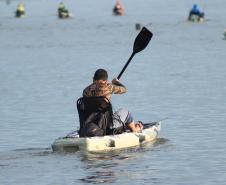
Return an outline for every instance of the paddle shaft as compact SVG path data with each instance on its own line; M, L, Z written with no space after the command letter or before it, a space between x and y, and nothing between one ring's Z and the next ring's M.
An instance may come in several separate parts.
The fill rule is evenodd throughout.
M134 51L132 54L123 68L119 74L117 78L119 80L122 75L126 69L132 59L136 53Z

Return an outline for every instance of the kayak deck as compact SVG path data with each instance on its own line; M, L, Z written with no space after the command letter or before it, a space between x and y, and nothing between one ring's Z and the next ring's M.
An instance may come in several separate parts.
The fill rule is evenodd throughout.
M144 128L141 132L137 133L131 132L126 132L121 134L115 135L108 135L100 137L94 137L80 138L79 135L69 135L63 138L59 138L55 140L52 146L53 151L65 151L82 150L92 152L104 151L108 151L126 148L128 148L141 145L142 144L152 141L156 139L161 127L161 122L153 122L155 123L144 124Z

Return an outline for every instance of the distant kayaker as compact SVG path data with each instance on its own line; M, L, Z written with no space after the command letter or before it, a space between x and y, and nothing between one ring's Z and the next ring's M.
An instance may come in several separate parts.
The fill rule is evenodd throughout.
M113 13L116 15L124 15L125 11L124 13L124 9L123 6L120 0L117 0L115 5L113 9Z
M67 10L63 2L59 2L61 3L58 5L58 14L59 18L66 18L70 16L69 13L68 8Z
M16 13L16 17L22 17L20 16L25 15L25 8L23 3L19 3L17 7Z
M93 83L84 89L83 93L83 97L97 97L101 96L106 97L106 101L110 101L111 95L114 94L122 94L126 92L128 92L127 91L126 87L122 84L115 77L110 84L108 81L108 74L106 70L102 69L98 69L95 73L93 79ZM113 114L113 125L111 129L119 128L124 126L128 129L133 132L137 132L141 131L143 127L141 122L139 122L135 123L129 111L125 109L120 109L114 113Z
M191 10L190 9L188 20L191 20L193 14L194 15L195 15L199 17L200 18L204 18L204 12L201 12L196 4L194 4Z

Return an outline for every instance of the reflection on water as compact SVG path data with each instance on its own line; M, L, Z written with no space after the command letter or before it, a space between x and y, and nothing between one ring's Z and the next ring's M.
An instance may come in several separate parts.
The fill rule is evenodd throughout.
M85 177L81 178L80 181L88 183L96 184L103 183L112 183L117 181L117 174L115 174L115 172L118 166L122 165L123 161L130 160L134 157L133 156L124 151L125 152L119 151L114 151L116 152L102 153L84 153L81 157L82 162L85 163L84 168L88 173Z
M154 148L159 147L165 147L166 145L164 144L166 144L171 140L164 138L157 138L153 144Z
M124 171L123 169L124 163L125 165L129 159L132 162L136 161L138 158L151 150L155 150L159 148L164 146L169 140L164 138L159 138L154 141L138 147L128 148L130 149L119 150L108 152L102 153L80 152L79 155L81 160L85 165L84 164L84 169L88 172L86 176L80 179L80 181L87 183L95 184L104 183L106 184L116 182L122 174L129 175L128 173L128 169ZM157 179L153 177L153 181L157 181ZM120 172L118 171L120 168Z
M112 151L104 152L82 152L80 153L82 157L81 158L82 161L89 161L89 162L102 160L102 161L111 159L123 160L127 160L131 158L133 158L133 154L137 152L142 152L146 151L155 150L159 147L165 147L165 145L169 140L165 138L157 138L155 141L142 144L142 145L125 149L116 150Z
M106 172L100 171L95 171L97 172L92 172L93 175L88 176L84 178L80 179L83 182L95 184L104 183L112 183L116 181L115 175L113 171L104 171Z
M34 164L35 168L31 172L34 177L38 176L43 173L48 174L44 177L52 176L52 173L56 174L63 173L67 174L70 173L74 174L76 178L76 184L84 183L95 184L113 184L123 181L127 182L128 178L134 178L139 181L151 182L158 182L158 178L150 177L143 173L143 170L147 170L152 176L157 172L154 166L148 165L141 166L138 164L143 164L146 157L151 155L156 151L161 151L163 148L168 147L169 140L162 138L158 138L155 142L151 142L140 146L122 150L110 151L112 152L95 153L82 151L72 152L52 152L52 148L25 148L0 153L0 172L4 174L7 170L6 177L13 173L20 173L20 170L30 172L31 168ZM67 169L74 165L73 171L68 172ZM26 174L22 174L22 177L26 178ZM41 168L49 166L46 170Z

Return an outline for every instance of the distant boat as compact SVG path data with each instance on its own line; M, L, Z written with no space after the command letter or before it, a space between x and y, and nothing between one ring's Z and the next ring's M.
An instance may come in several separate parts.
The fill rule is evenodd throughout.
M224 36L226 40L226 28L224 31Z

